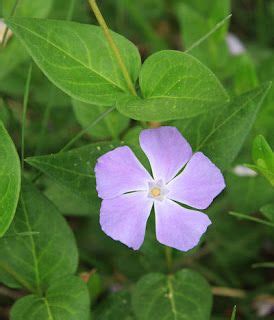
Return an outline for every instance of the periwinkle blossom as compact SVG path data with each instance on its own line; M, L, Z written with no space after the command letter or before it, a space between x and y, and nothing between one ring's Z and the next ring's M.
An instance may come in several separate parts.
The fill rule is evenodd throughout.
M100 222L102 230L109 236L136 250L140 248L144 240L147 220L154 205L156 227L156 237L159 242L182 251L188 251L198 244L201 237L211 223L207 215L197 210L186 208L205 209L211 204L213 200L225 187L224 179L219 169L201 152L193 153L190 145L175 127L164 126L159 128L143 130L140 135L140 145L151 164L152 176L142 165L129 147L125 146L119 147L105 154L98 159L95 169L98 195L103 199L100 211Z

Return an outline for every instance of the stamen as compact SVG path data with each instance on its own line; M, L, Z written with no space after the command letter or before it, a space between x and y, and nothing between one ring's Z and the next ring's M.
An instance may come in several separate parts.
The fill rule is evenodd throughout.
M152 196L155 197L157 197L161 194L161 190L159 188L155 187L156 188L151 189L151 191L150 191Z

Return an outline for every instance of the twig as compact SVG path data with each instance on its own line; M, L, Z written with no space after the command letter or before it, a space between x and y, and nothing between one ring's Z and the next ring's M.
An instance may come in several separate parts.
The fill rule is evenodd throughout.
M125 80L131 93L136 96L137 94L135 89L134 84L133 84L128 71L125 64L124 63L119 49L115 43L113 39L109 29L104 18L101 13L99 8L96 2L96 0L88 0L91 8L99 24L102 28L102 29L111 48L120 67Z

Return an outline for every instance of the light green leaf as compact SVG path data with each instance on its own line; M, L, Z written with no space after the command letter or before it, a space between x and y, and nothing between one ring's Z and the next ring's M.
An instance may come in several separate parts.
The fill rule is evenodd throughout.
M53 0L46 0L48 1L40 0L34 0L36 1L28 0L20 0L16 6L16 10L15 11L14 16L19 17L32 17L39 18L46 17L50 11L53 4ZM2 14L3 12L3 17L9 17L11 13L15 3L18 1L16 0L5 0L3 3Z
M13 36L8 42L5 47L0 47L0 59L1 63L0 74L0 79L3 79L5 77L17 67L26 60L27 60L29 56L26 50L22 46L19 40ZM17 17L25 17L42 18L47 17L51 9L54 0L46 0L48 1L40 0L19 0L14 15ZM12 11L14 5L17 0L4 0L3 3L2 14L3 12L3 17L8 18Z
M143 98L133 97L126 98L117 102L117 107L119 111L127 116L137 120L158 121L162 121L183 118L190 118L209 111L214 107L229 100L227 94L218 80L212 72L195 58L187 54L178 51L166 50L151 55L145 62L142 67L139 80L141 91Z
M270 221L274 223L274 204L268 204L264 206L260 209L260 210L263 215Z
M187 269L175 273L177 274L167 276L162 274L156 273L149 274L143 277L137 284L133 292L132 302L134 311L138 320L162 319L169 320L190 320L209 320L212 306L212 296L210 287L204 278L197 273Z
M97 213L99 208L100 202L97 195L96 188L94 169L98 157L114 148L120 144L98 143L95 144L92 144L66 152L49 155L28 158L26 161L31 165L40 170L60 185L68 189L82 199L89 203L91 208L91 213Z
M260 135L255 138L253 143L252 154L253 160L256 164L254 165L247 164L248 167L262 174L269 181L272 186L274 186L274 153L269 145L265 139L262 135Z
M72 97L78 100L89 103L109 106L114 104L118 98L129 95L130 93L126 82L101 28L96 26L64 21L15 18L9 18L7 23L13 31L21 40L37 64L51 81L58 87ZM129 72L131 78L134 83L137 78L140 66L140 56L136 47L129 41L118 34L112 32L113 38L120 50L122 58Z
M53 205L38 191L30 184L23 183L21 197L14 221L5 236L0 241L0 281L11 287L22 287L32 292L41 293L47 288L50 282L66 275L72 274L76 271L78 260L78 254L73 234L64 219Z
M9 135L4 126L0 120L0 236L3 236L9 227L11 223L15 213L19 197L21 178L20 161L15 147L12 140Z
M269 167L269 168L273 167L274 170L274 154L271 148L264 137L265 136L259 135L254 139L252 151L252 156L254 163L260 166L267 168Z
M242 146L255 120L259 109L270 87L269 83L258 87L258 88L236 98L229 103L222 106L217 107L210 112L192 119L181 121L177 121L173 123L187 139L191 144L194 150L202 150L216 165L222 169L227 169L232 162L236 157Z
M111 113L106 116L96 125L91 129L88 132L91 136L97 138L101 138L112 137L113 139L117 139L120 133L124 131L127 127L129 123L129 119L125 117L116 111L112 111ZM98 118L102 113L106 111L106 108L102 106L98 106L85 103L77 100L73 100L73 107L76 118L83 128L85 128Z
M18 300L13 307L11 311L11 320L86 320L90 320L89 301L89 297L87 288L84 282L80 278L73 276L69 276L56 280L51 284L43 297L35 295L29 295Z

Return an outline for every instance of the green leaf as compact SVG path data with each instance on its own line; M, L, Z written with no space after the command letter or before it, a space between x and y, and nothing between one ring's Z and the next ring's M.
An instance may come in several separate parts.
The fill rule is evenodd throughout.
M270 221L274 223L274 204L268 204L264 206L260 209L260 210L263 215Z
M52 7L53 3L53 0L46 0L48 1L40 0L34 0L36 1L28 0L20 0L16 6L16 10L15 11L14 16L19 17L32 17L39 18L46 17L50 11ZM15 4L17 0L5 0L3 3L2 14L3 12L3 17L9 17Z
M127 127L129 123L129 119L125 117L116 111L112 111L111 113L106 116L96 125L91 128L88 132L91 136L97 138L101 138L112 137L113 139L117 139L120 133L124 131ZM106 111L106 108L102 106L98 106L85 103L77 100L73 100L73 107L76 118L83 128L85 128L98 118L102 113Z
M270 182L273 187L274 185L274 153L269 145L265 139L262 135L258 135L255 139L253 143L252 154L253 160L256 164L254 165L247 164L248 167L260 173Z
M18 300L13 307L11 311L11 320L55 320L59 319L66 320L90 320L89 301L88 291L84 282L80 278L73 276L69 276L59 279L58 279L51 284L43 297L35 295L29 295Z
M117 107L119 111L127 116L137 120L156 121L162 121L183 118L190 118L198 115L207 112L215 106L228 100L227 94L215 75L205 66L193 57L182 52L169 50L164 50L151 55L142 66L139 79L140 87L143 98L133 97L125 98L117 102Z
M222 169L227 169L236 157L240 150L255 120L259 109L270 87L269 83L259 87L258 88L236 98L229 103L222 106L217 107L210 112L192 119L181 121L176 121L173 123L181 132L191 144L194 150L202 150L216 165Z
M66 275L73 274L76 270L78 262L78 256L76 244L71 230L68 226L64 219L53 205L38 191L31 184L23 183L21 197L14 221L5 236L0 241L0 281L9 286L9 287L24 288L32 292L41 293L47 288L50 282Z
M90 203L92 213L97 213L99 208L100 203L97 195L96 188L94 169L98 157L119 145L120 144L99 143L92 144L66 152L49 155L28 158L26 161L31 165L40 170L60 185L68 189L82 199L89 203Z
M130 294L129 293L125 291L121 291L114 294L112 294L100 304L99 305L95 310L94 319L97 320L134 320L135 318L133 315L130 298Z
M9 135L4 126L0 120L0 236L3 236L9 227L13 219L16 209L19 197L21 178L20 161L15 147L12 140Z
M254 139L252 152L252 156L253 160L257 165L262 166L266 168L271 168L272 166L274 171L274 154L271 148L264 137L265 136L259 135Z
M130 94L127 84L101 28L97 26L81 24L72 22L53 20L47 20L16 18L9 18L6 23L21 40L37 64L51 81L58 87L72 97L78 100L89 103L109 106L114 104L117 99ZM136 47L129 41L118 34L112 32L113 38L120 50L124 62L134 83L137 78L140 66L140 56Z
M202 320L210 319L210 316L212 304L212 296L210 287L204 278L197 273L187 269L175 273L175 275L165 275L157 273L148 274L142 278L137 284L133 292L132 302L134 311L138 320L162 319L175 320L181 319Z
M5 77L23 62L28 59L29 55L23 47L20 41L13 36L8 42L5 47L0 47L0 59L1 63L0 74L0 79L3 79ZM25 17L42 18L47 17L53 4L53 0L46 0L48 1L40 0L34 0L36 1L28 0L19 0L14 15L17 17ZM3 3L3 17L8 18L12 11L14 5L17 0L4 0Z

